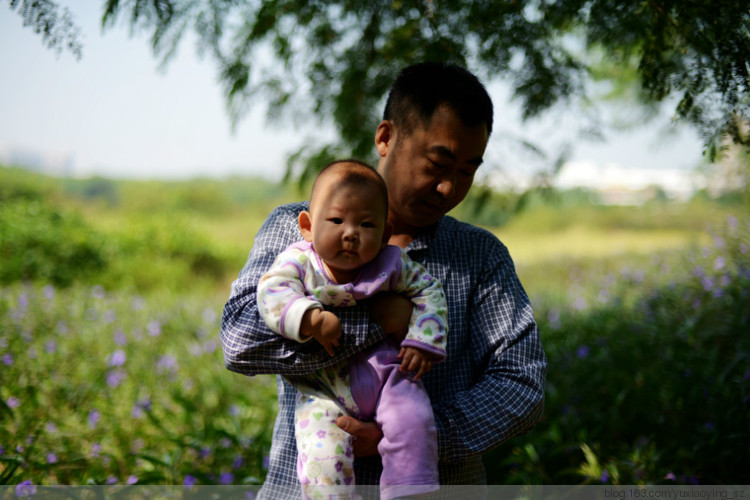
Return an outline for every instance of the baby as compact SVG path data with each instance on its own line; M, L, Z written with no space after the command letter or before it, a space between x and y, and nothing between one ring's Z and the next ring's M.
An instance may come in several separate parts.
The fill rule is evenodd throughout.
M384 291L398 292L410 298L414 308L407 335L403 341L389 337L368 352L305 377L290 378L298 392L295 414L295 431L298 453L298 476L306 498L332 495L343 498L356 496L353 467L352 437L336 425L336 418L346 413L362 420L375 420L384 434L377 448L382 458L381 498L388 500L401 496L425 494L439 489L436 431L430 401L419 378L446 357L447 309L442 287L422 266L411 260L401 248L388 244L392 228L387 224L388 202L385 183L376 171L364 163L348 160L334 162L323 169L314 182L308 210L299 214L299 225L304 241L292 245L277 257L271 269L260 281L258 288L258 307L269 328L287 338L300 342L315 340L332 356L341 339L341 325L335 313L324 308L346 306Z

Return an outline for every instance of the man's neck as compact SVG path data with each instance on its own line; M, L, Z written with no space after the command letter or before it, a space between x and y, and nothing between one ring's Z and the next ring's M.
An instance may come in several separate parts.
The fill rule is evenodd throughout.
M389 240L389 244L398 246L402 248L406 248L411 241L413 241L414 237L411 233L404 233L398 234L394 233Z

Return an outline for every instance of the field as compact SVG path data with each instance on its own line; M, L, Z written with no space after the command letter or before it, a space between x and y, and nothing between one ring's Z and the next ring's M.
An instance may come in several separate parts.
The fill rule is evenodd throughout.
M218 337L221 310L231 282L243 264L254 234L272 206L305 195L254 179L153 182L57 179L0 167L0 484L262 484L276 406L273 377L242 377L224 370ZM495 449L485 457L491 484L747 484L750 435L750 220L748 206L701 199L685 203L652 203L637 207L614 207L585 203L539 202L510 218L481 217L458 211L456 216L488 226L509 248L534 307L549 361L545 416L534 430Z

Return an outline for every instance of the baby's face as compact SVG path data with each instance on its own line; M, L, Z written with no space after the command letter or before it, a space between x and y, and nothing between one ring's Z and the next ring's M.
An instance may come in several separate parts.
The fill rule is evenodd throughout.
M355 185L327 186L327 190L317 197L315 204L311 209L311 227L313 246L335 280L340 283L352 281L361 267L374 259L387 242L384 237L386 220L385 205L380 195L371 189Z

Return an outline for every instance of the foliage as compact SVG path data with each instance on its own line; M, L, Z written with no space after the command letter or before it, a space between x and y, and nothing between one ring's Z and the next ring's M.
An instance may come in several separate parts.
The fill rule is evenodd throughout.
M637 83L640 97L651 103L677 98L676 117L700 128L712 160L721 148L721 138L728 133L735 142L748 146L750 138L739 129L748 116L750 81L750 10L744 0L664 0L626 3L618 0L492 1L403 1L333 2L278 0L259 2L169 0L106 0L103 21L107 27L123 16L134 29L150 32L154 53L167 61L190 28L197 34L201 51L209 52L216 62L233 122L241 118L255 97L269 103L268 117L277 118L291 108L290 117L311 116L333 121L345 150L353 156L367 158L372 151L372 139L383 97L397 72L405 65L427 59L471 66L487 80L502 78L512 82L515 98L521 101L525 118L536 116L559 103L590 95L589 79ZM324 145L317 151L300 150L295 160L312 159L342 146ZM308 160L303 177L321 166ZM272 59L261 57L262 49L271 49Z
M216 63L231 119L235 126L256 99L268 103L268 117L278 121L311 116L333 124L341 140L315 148L302 147L290 160L288 178L300 163L302 180L324 165L316 160L332 155L367 158L372 152L372 138L383 99L395 75L405 65L424 60L443 61L470 66L487 81L502 79L512 82L514 97L521 102L524 117L538 116L560 102L587 101L596 95L590 82L609 82L613 94L654 104L677 101L674 117L697 127L704 139L708 156L713 161L726 146L725 137L745 147L750 146L746 125L750 115L750 9L744 0L653 0L646 2L607 0L442 1L401 1L333 2L285 0L252 1L220 0L104 0L103 26L110 27L124 17L134 33L149 32L154 54L167 63L189 29L197 35L200 53L209 53ZM79 33L70 13L53 1L9 0L10 6L56 50L67 47L80 57ZM601 126L595 121L582 129Z
M16 10L23 18L23 26L31 26L36 33L40 34L45 45L59 54L64 49L68 50L79 60L82 55L82 47L80 30L75 23L72 14L68 8L61 9L57 3L50 0L9 0L10 10Z
M40 280L63 286L71 284L76 278L89 274L96 275L105 265L102 249L101 240L77 215L68 212L57 210L38 200L4 201L0 206L0 258L3 262L0 272L0 282L9 282L23 280Z
M744 444L750 437L750 296L750 221L729 217L725 229L714 234L709 245L679 256L655 256L645 268L626 267L605 272L597 267L569 269L569 293L540 292L533 299L549 362L544 419L535 430L493 451L487 458L492 477L505 483L560 484L583 482L594 484L730 484L743 482L750 453Z
M108 289L133 288L143 291L161 288L179 289L221 283L237 272L247 248L235 249L208 240L196 221L208 215L222 215L234 208L233 202L216 184L199 182L167 183L142 183L96 179L86 180L56 179L14 169L0 168L0 283L36 280L63 287L76 283L99 284ZM251 194L262 188L262 183L250 180L238 185L252 185ZM270 189L265 192L270 201L278 190ZM255 216L242 215L255 221Z
M111 294L99 286L75 285L63 291L50 285L35 284L0 287L0 416L0 484L18 484L25 480L38 484L258 484L264 477L275 404L273 384L232 375L224 369L216 336L219 304L204 293L156 294L145 296L118 291Z

